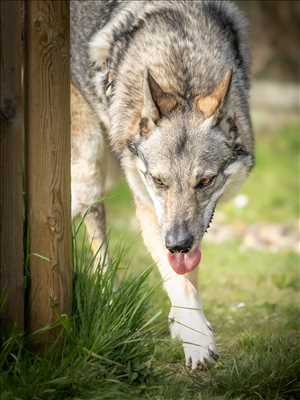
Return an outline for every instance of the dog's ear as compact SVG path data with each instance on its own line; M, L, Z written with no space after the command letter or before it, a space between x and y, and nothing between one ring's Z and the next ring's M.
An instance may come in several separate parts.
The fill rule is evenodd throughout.
M210 117L216 113L222 106L224 102L226 96L229 90L232 75L231 71L227 71L223 79L217 86L210 95L206 96L196 96L195 101L196 109L203 114L204 118L206 119Z
M144 76L144 101L142 115L142 130L146 131L150 131L161 117L168 114L175 109L177 105L177 101L175 96L169 93L165 93L147 69L146 70Z

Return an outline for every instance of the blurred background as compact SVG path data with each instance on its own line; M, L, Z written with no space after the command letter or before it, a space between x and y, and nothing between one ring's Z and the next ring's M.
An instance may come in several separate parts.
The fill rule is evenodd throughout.
M279 123L285 125L290 122L299 123L299 96L300 62L299 46L300 40L300 2L292 0L281 1L275 0L235 0L235 2L248 18L249 22L250 41L252 53L252 74L253 80L251 101L252 111L255 127L275 125Z
M248 18L249 22L250 40L252 48L253 63L252 67L253 77L259 79L264 79L290 83L293 82L299 82L299 72L300 64L299 51L300 29L300 2L293 0L286 0L282 1L274 0L235 0L235 2Z

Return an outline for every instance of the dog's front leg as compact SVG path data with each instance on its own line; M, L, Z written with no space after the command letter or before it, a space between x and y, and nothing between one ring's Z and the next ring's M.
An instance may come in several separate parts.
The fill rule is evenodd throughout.
M103 202L98 202L93 205L89 207L85 215L84 220L86 227L92 252L94 256L93 269L95 270L102 266L106 266L108 261L106 233L105 209Z
M194 369L200 366L204 366L216 359L216 353L214 337L210 325L204 315L201 302L195 286L195 275L190 274L182 275L176 274L170 266L167 259L166 250L161 239L155 214L151 209L137 202L137 213L142 229L143 236L145 244L158 266L163 280L164 287L167 292L171 302L171 308L169 316L171 335L182 341L187 365Z

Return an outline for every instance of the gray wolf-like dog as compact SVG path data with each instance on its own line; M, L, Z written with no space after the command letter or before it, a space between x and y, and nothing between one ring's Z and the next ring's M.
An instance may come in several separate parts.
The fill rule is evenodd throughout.
M212 329L205 316L197 289L196 268L201 258L200 242L209 226L218 202L225 199L237 189L247 176L254 162L254 144L248 106L249 76L249 57L245 19L234 5L228 1L186 1L182 0L146 1L89 1L71 1L72 115L72 207L73 217L87 213L85 220L87 231L95 249L102 245L105 252L105 214L103 198L112 181L120 175L115 166L120 165L132 191L144 241L158 267L171 304L169 322L171 334L182 342L187 364L193 369L213 362L217 355Z

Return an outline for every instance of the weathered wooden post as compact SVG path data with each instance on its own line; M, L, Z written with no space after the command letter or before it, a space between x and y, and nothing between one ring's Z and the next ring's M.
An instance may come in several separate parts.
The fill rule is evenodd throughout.
M24 218L23 195L23 173L24 161L23 154L24 148L23 111L21 81L22 55L22 31L21 0L0 1L0 137L0 296L4 294L5 298L4 307L1 311L1 328L15 326L23 330L24 318L24 290L23 283L24 279L23 246L23 222Z
M32 0L26 2L26 21L25 25L26 41L25 71L26 129L27 148L26 152L27 186L27 199L30 257L30 289L28 309L28 328L31 332L53 322L59 313L69 313L71 309L71 224L70 171L70 87L69 52L69 5L67 0Z

